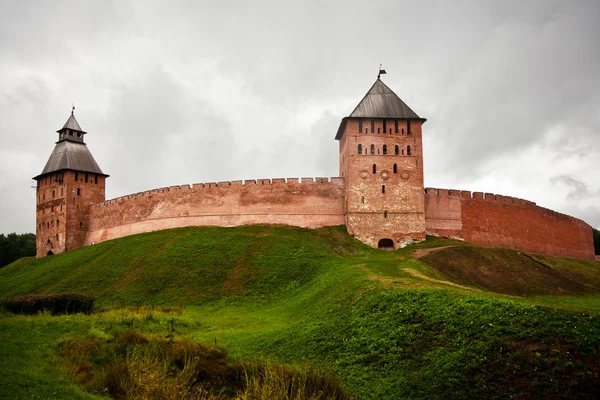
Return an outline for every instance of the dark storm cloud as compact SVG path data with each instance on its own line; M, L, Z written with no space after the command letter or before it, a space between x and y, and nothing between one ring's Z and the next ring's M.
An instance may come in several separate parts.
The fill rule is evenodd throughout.
M103 170L111 175L106 187L109 198L163 186L198 182L275 177L330 176L338 175L338 143L333 139L341 118L349 114L374 81L380 61L389 72L383 80L427 122L424 127L425 179L428 186L447 186L525 197L547 207L572 214L600 227L599 196L600 104L600 49L596 42L600 34L600 2L528 1L329 2L135 1L7 2L0 4L0 160L2 190L10 190L19 201L1 200L0 232L34 230L34 198L29 187L30 177L39 173L52 149L56 130L65 122L72 102L76 102L78 122L89 132L87 143Z

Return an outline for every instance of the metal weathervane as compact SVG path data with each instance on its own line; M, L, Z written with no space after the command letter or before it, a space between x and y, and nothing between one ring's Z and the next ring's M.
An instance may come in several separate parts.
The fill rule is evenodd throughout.
M382 68L382 64L380 64L379 68L379 72L377 78L380 79L380 76L383 74L387 74L387 72L383 69Z

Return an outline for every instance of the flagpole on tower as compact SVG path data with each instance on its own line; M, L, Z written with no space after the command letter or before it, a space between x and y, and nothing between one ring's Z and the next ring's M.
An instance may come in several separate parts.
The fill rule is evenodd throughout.
M383 74L387 74L387 72L383 69L382 68L382 64L380 64L379 68L379 72L377 78L380 79L380 76Z

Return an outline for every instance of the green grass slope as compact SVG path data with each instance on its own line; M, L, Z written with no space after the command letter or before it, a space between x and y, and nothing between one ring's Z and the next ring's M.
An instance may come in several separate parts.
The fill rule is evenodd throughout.
M0 299L27 293L81 291L99 297L99 311L89 316L0 316L0 367L11 372L0 376L0 398L59 398L67 391L73 399L91 397L71 382L54 349L67 338L93 335L110 340L119 329L134 329L151 334L168 335L224 345L237 359L268 358L299 365L306 361L331 367L341 378L344 385L359 398L376 399L419 398L564 398L590 397L598 394L600 337L599 298L595 290L600 274L598 263L490 249L432 237L424 243L391 253L368 248L347 235L343 226L311 230L288 227L254 226L235 228L185 228L132 236L41 259L22 259L0 270ZM531 294L501 291L515 281L519 269L527 269L523 279L536 280L543 273L565 286L567 281L581 289L557 293L551 284ZM451 259L468 268L469 274L460 275ZM491 274L495 277L489 282L482 278ZM454 246L429 252L433 247Z

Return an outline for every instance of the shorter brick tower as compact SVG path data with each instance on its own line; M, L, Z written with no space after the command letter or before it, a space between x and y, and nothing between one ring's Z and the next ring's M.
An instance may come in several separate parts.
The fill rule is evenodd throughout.
M410 243L425 239L424 186L423 176L422 125L426 120L420 117L409 107L387 86L378 78L351 114L343 119L338 130L336 137L340 144L340 174L345 180L345 218L348 232L366 244L377 248L396 249Z
M36 256L40 257L59 253L83 246L85 242L89 223L89 205L105 201L105 179L109 176L104 174L98 165L84 142L86 132L82 130L74 116L72 111L70 117L61 129L57 131L59 136L54 149L41 173L32 179L37 180L36 219Z

